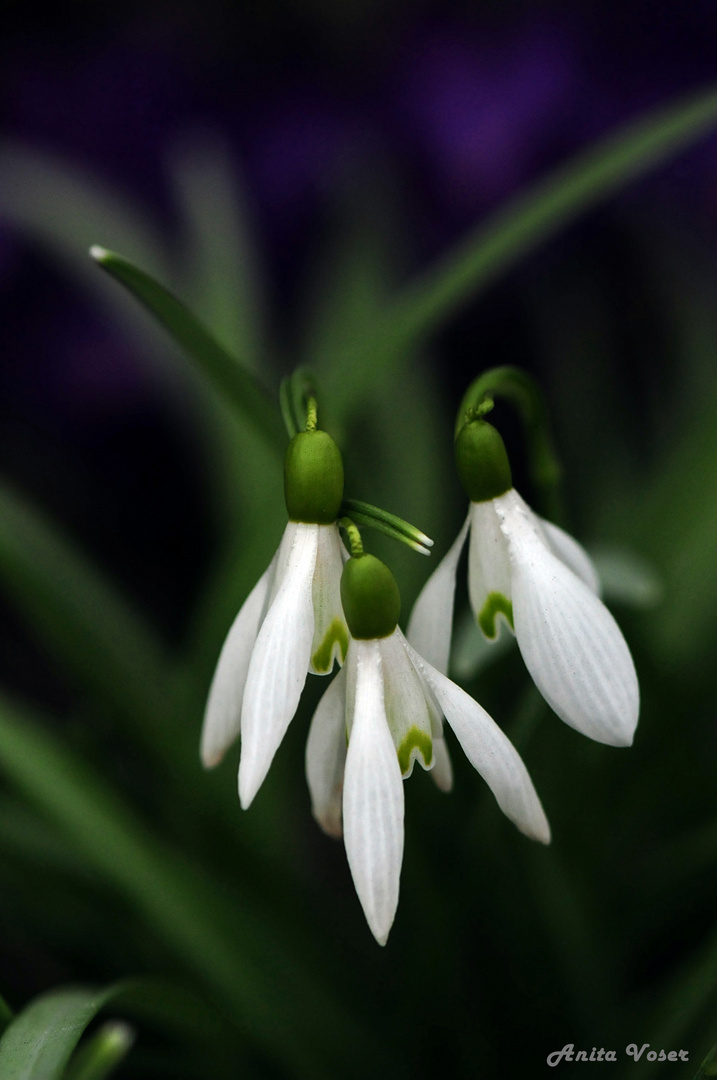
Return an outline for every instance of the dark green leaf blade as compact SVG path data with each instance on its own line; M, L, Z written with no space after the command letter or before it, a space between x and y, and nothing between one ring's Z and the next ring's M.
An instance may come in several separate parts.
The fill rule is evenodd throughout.
M26 500L0 481L0 587L10 596L38 638L74 676L106 702L137 718L139 728L148 716L156 722L163 713L171 665L163 647L149 627L90 561Z
M100 266L132 293L164 327L214 385L252 427L277 451L283 452L286 439L280 413L268 394L247 370L219 344L185 305L168 290L128 260L99 246L93 246L90 253Z
M30 714L4 699L0 701L0 772L65 833L90 866L125 898L144 922L209 993L227 1009L239 1031L298 1077L317 1078L336 1075L336 1062L342 1058L345 1041L363 1045L366 1063L377 1050L368 1031L334 998L317 973L295 954L294 943L274 926L268 942L265 921L243 894L225 892L196 862L174 850L130 811L104 777L95 777L71 750ZM321 1052L296 1035L319 1014L326 1026Z

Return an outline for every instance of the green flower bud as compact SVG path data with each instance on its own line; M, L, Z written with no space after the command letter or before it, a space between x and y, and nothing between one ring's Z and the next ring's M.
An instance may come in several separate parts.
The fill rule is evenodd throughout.
M372 555L364 554L351 557L344 566L341 581L341 597L343 609L351 635L358 639L375 639L389 636L396 628L400 613L400 594L393 574L385 564Z
M286 451L284 474L284 490L287 510L290 521L320 524L330 524L337 520L343 497L344 476L342 456L335 442L325 431L315 430L299 433L293 437Z
M482 502L501 496L513 486L510 466L502 437L492 425L481 419L475 419L464 425L456 438L454 448L456 465L460 480L467 495L472 502Z

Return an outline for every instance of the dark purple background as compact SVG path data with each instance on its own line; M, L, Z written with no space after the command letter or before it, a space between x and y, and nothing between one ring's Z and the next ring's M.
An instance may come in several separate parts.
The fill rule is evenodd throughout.
M128 191L174 226L166 173L167 147L200 124L223 132L245 178L277 305L279 332L289 338L301 279L312 260L337 181L359 161L386 162L393 190L400 192L409 259L419 269L492 208L597 136L646 109L711 81L717 74L717 7L713 4L545 4L391 3L229 4L208 1L198 5L124 5L61 5L50 19L31 5L11 4L4 32L0 89L5 133L83 165ZM0 233L2 372L0 376L0 463L4 472L76 532L148 607L169 633L177 633L210 548L201 478L184 434L153 390L130 346L24 237ZM618 306L618 360L637 394L660 367L659 334L635 322L632 300L641 289L642 257L625 231L626 210L638 215L644 227L667 216L713 258L717 241L717 141L709 140L539 252L451 324L438 343L437 356L456 397L478 351L495 362L518 362L541 371L527 328L522 283L577 258L588 258ZM127 553L143 551L141 563Z

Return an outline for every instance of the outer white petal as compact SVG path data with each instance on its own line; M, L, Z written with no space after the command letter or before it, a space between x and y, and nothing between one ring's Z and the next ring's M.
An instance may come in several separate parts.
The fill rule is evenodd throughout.
M440 671L447 673L451 642L457 567L470 525L471 515L470 511L454 543L427 581L414 604L407 628L407 638L416 650Z
M471 763L490 786L501 809L525 835L547 844L550 839L550 829L541 804L522 759L509 740L484 709L472 698L444 675L427 663L409 645L409 653L413 662L422 673Z
M339 839L342 834L342 796L346 750L346 671L343 667L330 684L320 701L312 719L306 747L306 774L312 802L312 812L319 825L329 835Z
M599 597L601 593L601 585L598 573L590 557L583 547L570 535L554 524L539 517L539 524L553 553L589 587Z
M261 627L251 658L244 695L241 723L242 741L239 775L239 793L242 806L247 809L264 779L277 749L296 710L306 678L314 629L314 621L311 589L317 550L317 525L293 523L293 540L286 572Z
M264 611L264 606L275 570L277 559L276 555L243 604L230 629L221 651L208 696L201 739L201 759L205 767L212 767L220 762L226 750L239 735L242 702L250 659Z
M513 573L513 599L516 636L526 665L541 694L561 719L577 730L598 741L617 746L631 745L639 713L639 692L637 678L630 652L612 615L585 583L547 549L532 520L518 500L505 502L501 510L502 527L508 541Z
M468 584L471 606L481 628L488 639L497 639L503 620L510 626L511 577L510 566L505 539L502 534L495 504L500 500L490 500L471 504L471 529L468 560Z
M385 944L396 913L403 848L404 793L400 769L385 715L381 658L378 641L351 641L348 661L356 666L354 713L347 754L343 800L344 833L347 856L357 893L370 928L379 943Z
M344 563L345 550L341 542L337 525L318 525L318 549L312 590L315 624L311 655L310 671L316 674L329 674L333 669L335 660L342 664L347 653L349 636L340 597L340 582Z

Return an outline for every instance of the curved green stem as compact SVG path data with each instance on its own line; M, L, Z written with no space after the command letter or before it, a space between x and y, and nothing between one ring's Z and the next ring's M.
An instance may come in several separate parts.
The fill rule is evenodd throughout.
M458 411L455 430L456 436L467 420L490 410L494 396L510 401L519 413L524 429L530 478L535 488L541 512L549 519L559 521L564 519L564 507L561 488L563 472L555 447L545 397L537 381L527 373L515 367L505 366L490 369L476 378L465 393Z

